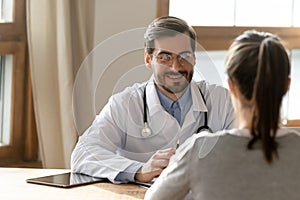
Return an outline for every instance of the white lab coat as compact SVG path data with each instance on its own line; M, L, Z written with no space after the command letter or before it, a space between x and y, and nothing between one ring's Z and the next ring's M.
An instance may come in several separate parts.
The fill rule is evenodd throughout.
M132 165L147 161L157 150L171 147L175 147L178 139L182 143L188 138L193 135L199 126L204 125L204 116L203 112L208 111L208 125L214 132L219 130L232 128L235 115L231 102L229 93L225 88L215 85L211 85L204 81L198 83L191 81L191 92L193 104L187 114L182 127L178 123L161 105L152 78L148 82L146 92L148 123L152 131L152 135L145 138L141 136L141 131L144 126L143 117L143 93L146 83L136 84L127 88L122 92L112 96L101 112L95 119L93 123L80 138L72 154L71 163L72 171L100 177L106 177L113 182L118 173ZM199 89L200 88L206 100L206 105L202 99Z

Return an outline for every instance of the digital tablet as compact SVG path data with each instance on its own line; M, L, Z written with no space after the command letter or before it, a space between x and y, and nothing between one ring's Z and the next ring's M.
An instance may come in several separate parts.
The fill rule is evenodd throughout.
M102 182L109 182L108 179L104 178L98 178L82 174L69 172L68 173L58 174L47 176L35 178L31 178L26 180L27 183L31 183L45 185L58 187L67 188L83 185Z
M129 182L135 184L141 187L148 188L146 189L150 188L153 183L148 183L136 181L132 182Z

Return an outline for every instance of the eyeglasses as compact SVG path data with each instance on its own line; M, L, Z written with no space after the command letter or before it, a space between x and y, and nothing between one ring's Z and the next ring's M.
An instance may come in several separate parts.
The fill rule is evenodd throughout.
M193 64L195 60L194 55L194 54L189 52L185 52L175 56L178 62L181 66L189 66ZM170 53L160 53L157 55L152 54L156 59L158 63L164 65L168 66L172 66L172 65L174 61L174 56Z

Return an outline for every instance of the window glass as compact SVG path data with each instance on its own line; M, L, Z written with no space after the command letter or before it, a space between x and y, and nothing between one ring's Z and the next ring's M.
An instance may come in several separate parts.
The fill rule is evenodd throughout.
M206 80L211 83L218 84L228 88L226 71L225 66L225 60L227 51L210 51L202 52L196 52L196 62L194 76L194 81ZM299 94L300 88L300 78L299 80L300 74L300 49L291 51L291 84L290 89L283 101L281 114L283 119L290 119L288 120L296 119L300 119L300 92Z
M236 15L235 26L268 26L270 27L275 26L284 27L291 26L292 20L292 4L293 0L250 0L252 1L246 0L236 0Z
M300 99L300 53L300 49L296 49L291 51L291 81L290 90L288 94L287 93L288 99L287 106L287 111L288 119L300 119L300 103L299 105Z
M186 20L192 25L213 26L230 26L234 25L234 0L208 0L210 1L204 0L170 0L169 14L172 16L176 16Z
M251 0L253 1L245 0L225 0L227 1L219 0L169 0L169 13L170 15L179 17L186 20L190 24L194 26L257 26L280 27L300 26L300 0Z
M227 81L227 76L225 72L225 60L227 51L223 50L225 51L200 51L196 52L196 64L194 70L194 80L198 81L201 80L205 80L211 83L222 85L227 88L228 88Z
M13 22L13 6L14 0L0 0L0 23L6 23Z
M300 0L294 0L293 5L293 26L300 27Z
M9 144L10 137L10 122L11 104L12 84L12 61L13 56L11 55L0 55L0 146Z

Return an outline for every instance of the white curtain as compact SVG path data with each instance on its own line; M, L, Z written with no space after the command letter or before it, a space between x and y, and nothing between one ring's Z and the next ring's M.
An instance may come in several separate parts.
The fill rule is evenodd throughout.
M37 127L40 150L40 154L44 168L70 168L70 156L78 137L74 122L72 106L72 94L75 77L81 63L86 56L93 48L94 20L94 0L27 0L27 31L30 66L32 81L34 105Z

